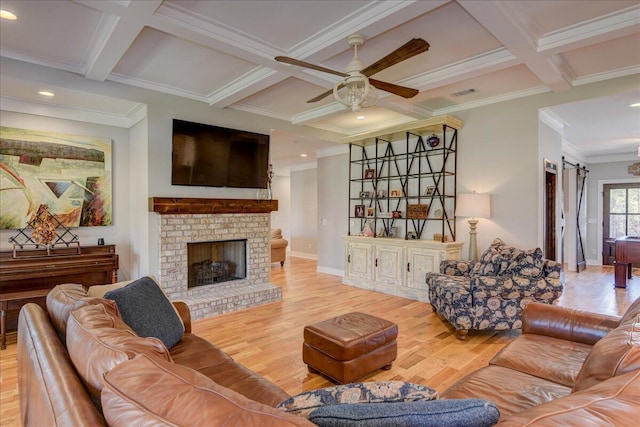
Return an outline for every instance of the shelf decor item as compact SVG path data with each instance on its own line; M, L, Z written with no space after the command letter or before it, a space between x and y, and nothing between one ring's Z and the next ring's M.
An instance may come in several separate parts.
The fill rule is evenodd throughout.
M365 217L365 205L359 204L360 205L355 205L354 212L354 216L357 217Z
M367 179L374 179L375 177L375 169L372 169L370 168L365 170L364 178Z
M56 245L66 247L77 246L79 255L80 251L79 240L77 235L73 234L69 228L65 227L59 218L49 211L48 205L42 203L29 221L26 227L17 230L17 234L9 238L9 242L13 244L14 248L13 252L14 258L21 255L26 256L38 256L44 254L32 254L33 250L46 249L46 255L51 255Z
M477 234L476 227L478 222L478 218L490 218L490 194L479 194L475 193L461 194L458 195L457 205L455 215L461 217L467 217L469 218L468 222L470 226L469 253L469 261L478 261L477 238Z
M427 219L429 204L407 204L407 219Z
M437 147L440 143L440 141L439 137L434 134L433 134L429 137L428 137L426 141L428 146L432 148L433 148Z

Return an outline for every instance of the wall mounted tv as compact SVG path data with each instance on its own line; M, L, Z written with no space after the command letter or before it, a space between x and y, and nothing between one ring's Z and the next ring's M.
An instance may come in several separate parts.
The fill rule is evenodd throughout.
M172 167L172 185L247 188L267 188L267 177L269 161L269 136L255 133L174 119L173 124Z

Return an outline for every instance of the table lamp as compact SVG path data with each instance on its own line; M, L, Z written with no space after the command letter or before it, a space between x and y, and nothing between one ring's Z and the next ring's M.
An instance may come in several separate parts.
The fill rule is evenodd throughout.
M469 255L469 261L478 261L477 240L477 233L476 229L478 221L478 218L490 218L490 195L488 194L467 193L458 195L455 215L461 217L466 217L470 218L468 222L470 226Z

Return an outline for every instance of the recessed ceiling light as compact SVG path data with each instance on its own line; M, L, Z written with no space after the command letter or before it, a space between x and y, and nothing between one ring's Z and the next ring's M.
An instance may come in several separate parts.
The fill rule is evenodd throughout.
M360 115L355 118L358 120L364 120L365 118L365 116L364 115Z
M640 102L636 103L634 103L629 105L629 107L640 107Z
M14 14L6 10L0 10L0 18L8 20L16 20L17 18L18 17Z
M53 92L45 90L43 90L38 92L40 95L48 97L52 97L56 95Z
M305 153L301 154L300 153L300 157L307 157L307 154L303 154Z

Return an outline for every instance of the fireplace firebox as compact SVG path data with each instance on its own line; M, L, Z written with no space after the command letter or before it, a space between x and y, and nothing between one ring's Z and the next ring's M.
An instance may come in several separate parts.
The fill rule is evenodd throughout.
M188 288L210 285L242 279L246 278L247 266L247 239L240 239L238 240L229 240L188 243L187 248L188 270Z

